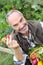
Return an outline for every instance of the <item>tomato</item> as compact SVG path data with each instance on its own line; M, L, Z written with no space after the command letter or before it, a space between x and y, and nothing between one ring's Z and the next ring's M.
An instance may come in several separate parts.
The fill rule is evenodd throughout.
M6 38L10 39L10 35L9 33L6 37Z
M30 55L30 59L33 60L36 58L36 52L34 52L34 53Z

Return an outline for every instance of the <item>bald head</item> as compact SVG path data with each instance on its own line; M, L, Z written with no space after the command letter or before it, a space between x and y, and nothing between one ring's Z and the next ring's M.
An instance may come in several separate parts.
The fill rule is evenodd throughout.
M24 18L21 12L19 12L18 10L13 10L11 11L7 14L7 19L10 26L12 26L13 29L16 30L17 32L25 33L28 30L26 28L29 28L26 25L27 22L26 22L26 19ZM26 26L26 27L25 26ZM23 29L23 30L22 30Z
M14 12L9 16L8 17L8 24L9 22L11 26L12 25L16 22L19 21L19 17L21 17L21 14L17 13L18 12Z
M23 15L20 11L16 10L12 10L8 12L6 16L6 20L8 20L8 18L13 12L14 14L14 12L19 14L23 16Z

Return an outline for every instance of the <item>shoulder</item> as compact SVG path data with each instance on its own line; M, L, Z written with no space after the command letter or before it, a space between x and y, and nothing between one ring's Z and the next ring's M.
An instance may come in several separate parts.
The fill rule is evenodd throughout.
M32 25L36 27L41 26L40 22L42 21L34 20L28 20L28 24Z
M27 20L28 23L36 24L40 24L41 21L35 20Z
M38 30L42 30L40 29L42 28L40 22L42 21L32 20L28 20L28 25L31 31L34 33Z

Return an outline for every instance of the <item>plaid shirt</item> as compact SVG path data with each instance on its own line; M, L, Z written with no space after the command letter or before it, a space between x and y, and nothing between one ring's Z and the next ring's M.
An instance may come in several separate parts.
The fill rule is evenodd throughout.
M29 35L29 37L25 36L22 37L26 38L29 43L30 47L29 45L29 49L30 49L36 46L33 41L32 41L34 37L33 36L30 32Z

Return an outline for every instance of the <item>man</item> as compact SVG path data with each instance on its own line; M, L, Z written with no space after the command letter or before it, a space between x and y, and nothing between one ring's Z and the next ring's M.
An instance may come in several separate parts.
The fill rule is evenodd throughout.
M28 23L27 21L24 17L22 13L17 10L11 10L7 15L7 17L6 17L9 24L14 30L12 34L12 39L14 39L14 43L16 44L15 40L16 42L17 40L17 44L19 44L19 45L22 49L23 52L28 55L27 57L26 60L25 65L32 65L30 62L28 57L29 55L29 49L30 49L34 47L39 44L41 45L43 42L43 24L42 26L43 22L39 22L33 21L32 23L31 19ZM8 46L13 48L15 46L12 42L12 45L10 42ZM20 65L19 63L18 65Z

